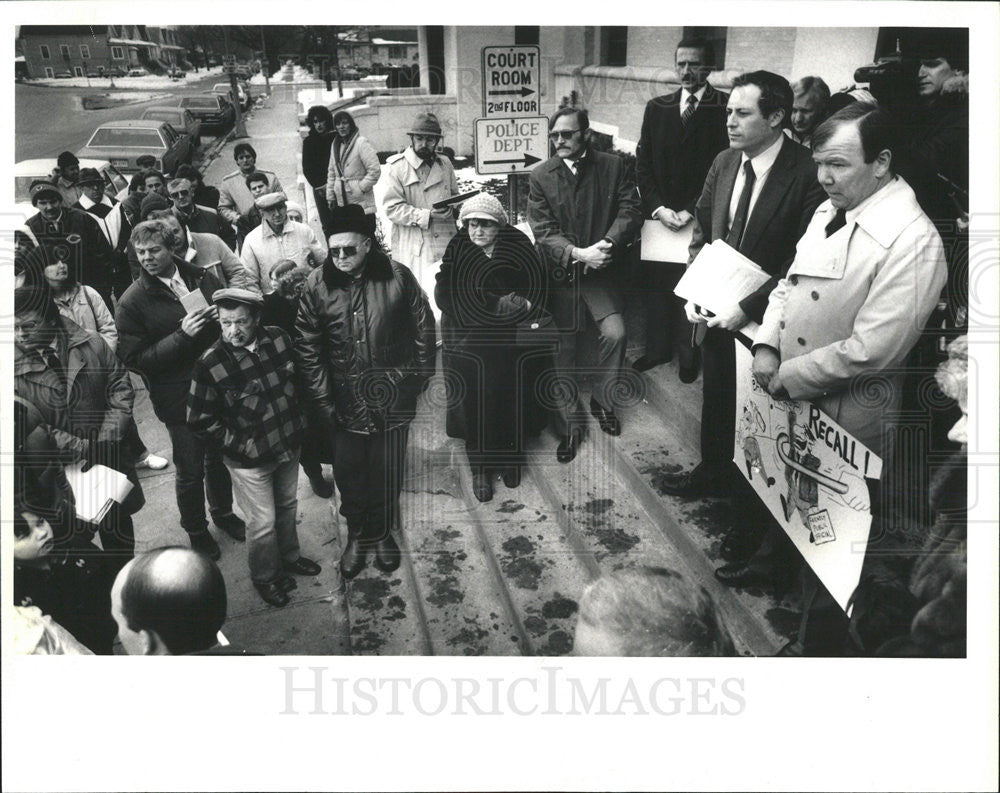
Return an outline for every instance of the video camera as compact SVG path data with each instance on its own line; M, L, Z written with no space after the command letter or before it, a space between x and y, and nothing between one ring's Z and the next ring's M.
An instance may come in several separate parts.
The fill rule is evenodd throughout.
M919 59L913 56L905 56L898 51L879 58L873 63L858 68L854 74L854 80L858 83L867 83L871 93L881 105L891 110L899 110L911 107L918 102L917 75L920 64Z

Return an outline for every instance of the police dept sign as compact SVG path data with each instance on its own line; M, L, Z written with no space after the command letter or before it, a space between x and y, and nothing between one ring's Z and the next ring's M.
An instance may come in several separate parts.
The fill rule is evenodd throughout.
M540 48L536 45L516 45L512 46L490 46L482 48L483 104L483 116L488 119L536 116L540 114Z
M528 171L537 163L547 158L547 119L544 115L528 118L486 119L482 118L475 121L475 137L476 171L480 174L514 173Z

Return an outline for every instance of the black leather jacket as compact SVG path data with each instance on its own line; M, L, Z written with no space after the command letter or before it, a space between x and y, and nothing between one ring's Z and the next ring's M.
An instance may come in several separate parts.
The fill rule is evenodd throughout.
M427 297L408 268L373 250L368 256L361 279L355 280L338 270L329 259L309 276L301 298L296 323L295 353L304 391L320 418L353 433L370 434L409 422L415 414L417 398L434 371L436 351L435 321Z

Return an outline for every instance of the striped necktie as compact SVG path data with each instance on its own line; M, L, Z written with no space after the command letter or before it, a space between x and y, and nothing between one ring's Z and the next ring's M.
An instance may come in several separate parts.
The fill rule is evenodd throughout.
M682 125L686 126L691 117L695 112L697 105L697 100L694 94L689 94L686 105L681 115L681 119Z

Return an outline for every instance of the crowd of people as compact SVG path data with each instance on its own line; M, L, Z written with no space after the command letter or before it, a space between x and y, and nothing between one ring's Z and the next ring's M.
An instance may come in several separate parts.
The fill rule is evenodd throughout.
M626 358L625 273L634 270L645 286L646 349L631 367L642 373L678 357L680 380L702 379L701 462L661 485L675 497L729 497L743 520L722 542L718 580L729 587L799 578L802 588L802 627L783 655L964 653L964 524L933 495L927 555L913 570L908 604L890 631L866 642L768 515L732 465L738 333L751 322L761 325L751 346L755 382L776 399L810 399L891 466L911 463L893 456L893 422L912 377L947 360L937 382L958 405L932 418L948 429L965 410L962 337L967 316L959 264L968 209L961 199L968 185L967 41L928 40L908 55L919 58L910 105L878 88L832 93L820 76L790 82L771 71L749 71L733 80L728 94L707 84L715 53L704 39L683 39L674 52L680 90L647 103L634 171L624 158L597 149L586 109L563 106L548 119L552 156L531 170L526 230L510 224L501 202L484 192L462 201L437 117L421 112L408 131L409 145L383 165L348 111L310 108L301 169L314 194L325 245L248 142L233 147L237 168L213 188L188 164L168 176L145 164L120 204L104 195L99 176L61 154L58 174L30 185L35 214L18 234L15 303L15 600L36 647L111 653L116 634L127 653L218 653L227 596L209 523L247 546L250 579L263 601L277 608L288 604L297 576L318 576L321 566L301 553L295 523L299 466L316 494L328 499L336 486L349 535L338 568L350 580L371 562L386 574L400 567L400 504L409 428L439 358L448 390L447 433L464 441L476 500L491 501L497 480L518 488L528 449L547 423L557 435L556 460L570 464L585 441L591 415L608 437L622 433L616 404ZM674 570L639 568L604 575L582 595L576 649L579 654L726 655L736 651L707 591ZM191 544L135 556L135 516L145 503L136 468L168 465L145 449L133 417L135 393L129 372L140 375L170 439L178 517ZM704 246L721 240L767 271L768 281L738 303L713 312L675 297L673 287ZM128 477L130 493L93 522L78 517L66 467L106 466ZM637 243L644 222L692 232L687 262L644 261ZM596 378L584 407L577 350L589 316L598 333ZM898 475L872 490L875 525L895 520L893 484L920 478ZM374 186L381 178L391 235L387 251L377 230ZM862 397L873 382L888 382L891 404L874 407ZM959 443L946 475L964 476L960 428L947 436Z

